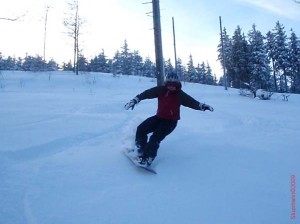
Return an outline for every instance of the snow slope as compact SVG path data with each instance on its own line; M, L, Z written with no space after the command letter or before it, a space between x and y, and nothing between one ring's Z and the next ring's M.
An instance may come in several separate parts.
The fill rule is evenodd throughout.
M136 127L142 120L156 112L156 100L143 101L132 111L126 111L123 107L125 103L144 90L157 84L155 80L145 78L124 76L116 77L106 74L83 74L77 77L71 73L42 73L2 72L0 95L0 224L139 224L179 224L183 223L196 224L227 224L296 223L290 217L292 210L290 186L291 174L300 177L299 153L300 119L300 95L291 95L288 102L282 101L281 96L277 94L269 102L239 96L237 90L187 83L183 85L183 89L195 98L214 107L214 112L201 112L182 107L180 121L176 130L162 142L158 156L153 165L159 174L157 176L135 168L121 152L122 148L132 145ZM299 209L299 198L295 204Z

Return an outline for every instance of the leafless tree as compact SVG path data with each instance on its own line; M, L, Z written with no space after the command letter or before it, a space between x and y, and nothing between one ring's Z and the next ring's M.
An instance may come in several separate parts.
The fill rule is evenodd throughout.
M300 4L300 0L294 0L296 3Z
M84 22L83 21L79 15L79 7L78 0L71 0L68 4L70 10L63 22L65 27L68 29L68 34L74 41L74 57L73 61L74 67L74 71L78 76L78 68L79 48L79 40L80 30Z

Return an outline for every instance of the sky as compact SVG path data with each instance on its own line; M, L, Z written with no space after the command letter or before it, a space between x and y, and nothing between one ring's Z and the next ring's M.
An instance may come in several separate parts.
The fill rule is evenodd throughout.
M221 16L223 25L231 37L238 24L246 35L254 23L263 34L273 29L277 21L284 25L289 37L291 27L300 38L300 4L296 4L293 0L212 0L208 1L198 0L175 1L171 0L160 0L163 53L165 60L170 58L173 63L174 59L172 17L174 17L177 49L177 56L186 64L189 60L189 56L192 55L195 66L203 61L210 64L214 72L219 77L222 72L220 62L216 60L218 56L217 47L220 39L219 16ZM110 58L123 46L126 38L130 51L138 50L143 58L149 57L155 62L153 23L152 14L146 14L152 11L152 5L149 0L79 0L79 15L85 21L80 38L80 43L83 55L89 59L94 57L104 50L105 54ZM44 35L46 8L49 7L48 13L46 47L45 55L47 60L53 59L59 63L71 61L73 55L72 40L67 34L63 21L69 11L67 1L61 0L0 0L0 18L13 18L23 15L19 21L0 20L0 51L5 56L23 57L27 54L44 56Z

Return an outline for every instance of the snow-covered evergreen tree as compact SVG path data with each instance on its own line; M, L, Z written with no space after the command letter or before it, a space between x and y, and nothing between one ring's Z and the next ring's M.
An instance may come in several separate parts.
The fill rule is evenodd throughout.
M184 81L184 74L185 68L183 64L181 59L179 58L177 58L177 74L180 80L183 81Z
M248 34L249 46L249 61L250 83L250 87L254 94L255 94L256 90L259 89L263 89L270 90L270 76L271 70L270 65L269 67L270 62L268 58L266 47L264 43L264 37L261 33L261 32L256 29L256 25L254 25L253 24L251 32L250 30Z
M234 72L234 70L232 60L232 40L227 33L227 31L225 27L223 29L222 35L224 51L224 59L223 59L221 39L220 42L220 44L218 46L218 53L219 51L218 59L221 63L222 68L223 66L223 61L224 60L225 67L225 71L227 75L227 77L228 83L232 83L232 79Z
M34 71L32 72L42 71L46 70L46 64L42 57L38 55L36 56L26 56L25 58L22 66L24 71Z
M198 64L198 66L196 68L198 80L197 81L198 83L205 84L206 82L206 67L204 62L200 63L202 64Z
M15 66L16 70L22 70L23 60L21 57L18 57L16 61L16 62Z
M240 88L242 83L249 83L250 79L250 77L248 67L249 59L248 44L244 35L241 30L240 26L238 26L234 33L233 37L232 38L232 71L227 75L231 76L232 86L236 88Z
M112 72L114 75L121 74L123 70L122 67L122 62L121 58L120 53L121 52L117 51L114 56L112 62Z
M122 46L121 50L122 49L119 56L120 61L121 65L121 72L122 74L131 75L133 73L132 66L132 54L129 49L128 44L126 39L124 42L123 48Z
M271 60L273 75L273 81L274 89L276 92L278 91L277 78L275 66L275 36L270 30L266 35L266 42L265 44L269 60Z
M205 78L206 76L205 83L203 84L214 85L215 85L214 78L213 73L212 75L212 70L208 62L207 61L206 68L206 74Z
M289 44L289 56L288 58L290 67L291 83L291 92L296 93L300 93L300 41L293 30L291 30L291 35L289 39L288 46Z
M47 71L57 71L59 66L58 65L54 60L55 59L51 59L51 60L47 62Z
M274 47L275 49L274 54L274 58L275 62L274 62L276 73L280 76L284 76L280 78L282 84L283 80L285 85L281 85L281 87L280 91L285 92L289 91L288 90L288 83L287 79L288 73L289 64L288 57L288 52L287 37L284 26L278 21L273 31L274 35Z
M71 61L67 62L69 63L63 63L62 69L64 70L62 71L74 71L73 65Z
M174 67L171 62L171 61L170 57L168 60L164 62L165 74L167 74L171 72L174 72L175 71Z
M0 51L0 70L16 70L16 59L10 56L9 55L6 59L4 56L3 57Z
M89 71L89 65L88 61L84 55L80 54L78 57L78 62L77 60L78 66L77 64L78 68L78 71L82 71L85 72Z
M155 66L153 62L151 61L149 57L146 57L146 58L143 64L142 71L142 75L148 77L155 77Z
M132 55L131 66L132 75L140 75L142 71L143 63L143 58L140 56L139 51L137 51L135 50Z
M109 73L110 71L110 69L107 58L103 49L102 48L102 52L96 56L92 59L91 59L89 67L92 72L100 72Z
M4 70L4 62L3 57L1 51L0 53L0 70Z
M189 61L187 65L186 79L184 80L188 81L193 82L197 81L197 76L193 61L193 58L191 54L189 57Z

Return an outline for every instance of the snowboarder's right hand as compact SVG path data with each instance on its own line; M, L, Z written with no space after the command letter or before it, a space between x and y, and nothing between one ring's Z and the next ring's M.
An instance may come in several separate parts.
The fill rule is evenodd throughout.
M212 112L214 111L213 107L211 107L211 106L204 103L202 104L201 102L199 106L201 111L205 111L208 110Z
M131 102L126 103L124 107L125 107L126 111L127 110L131 108L133 110L135 105L139 103L140 101L141 100L137 97L135 97L135 98L130 101Z

